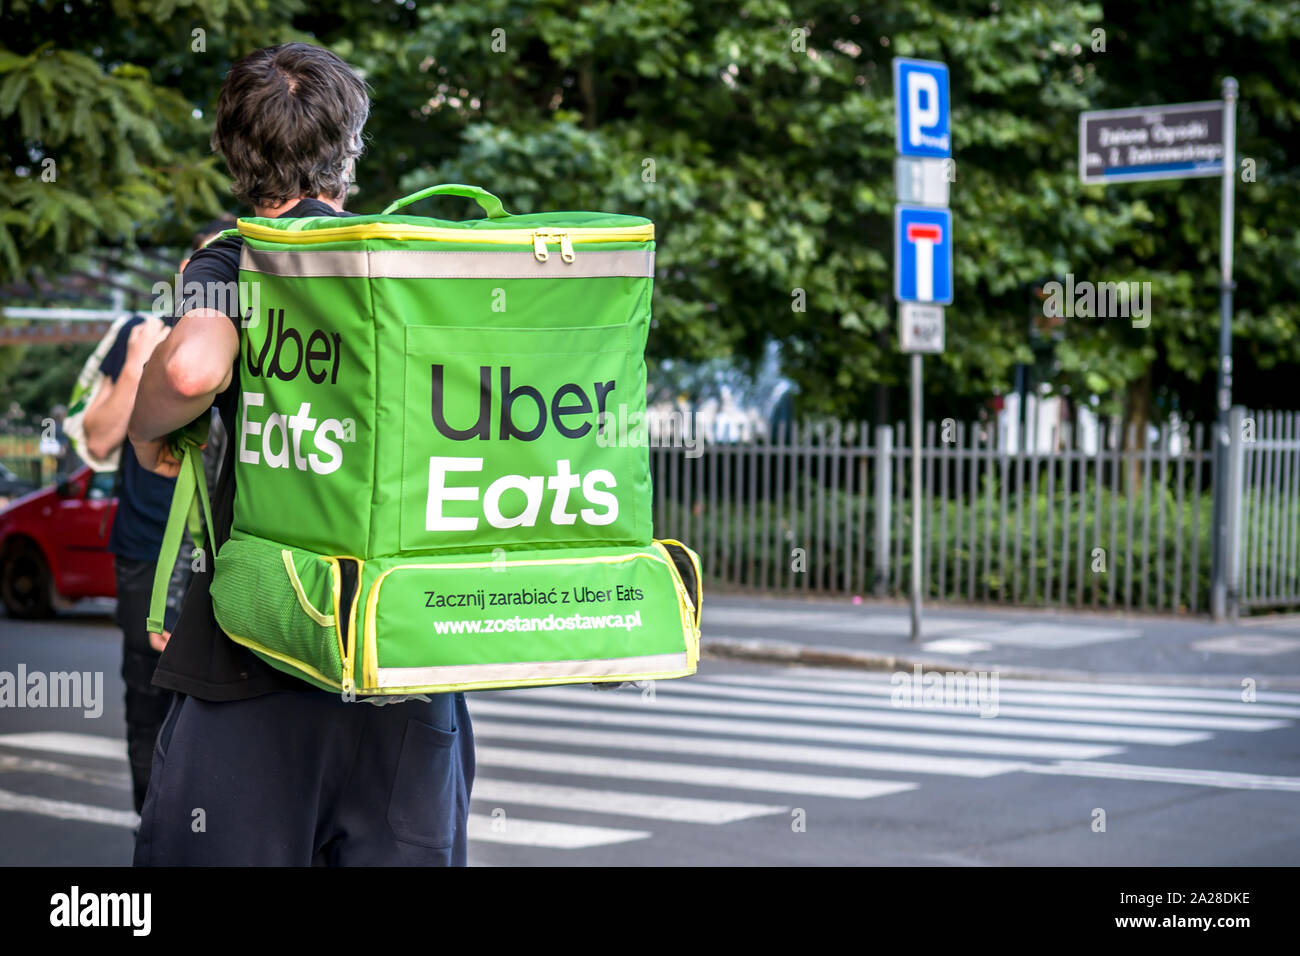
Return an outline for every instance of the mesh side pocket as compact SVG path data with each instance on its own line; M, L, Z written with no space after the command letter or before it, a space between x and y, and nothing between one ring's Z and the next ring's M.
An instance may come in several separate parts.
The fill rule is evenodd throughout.
M690 600L694 614L694 625L699 630L702 604L700 592L702 584L698 566L698 556L690 549L680 542L673 539L660 539L659 542L669 554Z
M249 538L232 538L223 545L215 560L211 597L216 620L232 639L272 659L278 667L340 687L343 668L339 634L334 616L333 581L330 564L312 552L283 548L271 542Z

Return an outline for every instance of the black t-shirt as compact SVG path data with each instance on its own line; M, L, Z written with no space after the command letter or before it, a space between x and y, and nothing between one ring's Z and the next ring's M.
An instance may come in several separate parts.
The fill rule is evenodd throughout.
M220 702L246 699L281 690L320 691L313 686L267 665L246 648L230 640L215 621L209 592L213 570L209 569L195 573L181 609L181 616L163 653L152 681L155 685L209 701ZM238 433L236 417L241 365L237 356L230 385L214 401L227 432L226 452L211 499L217 551L228 538L231 531L235 490L234 459ZM184 285L237 282L243 241L241 236L217 240L193 254L183 274ZM319 200L305 199L278 218L353 215L339 212ZM180 314L203 305L200 301L186 302ZM238 314L229 316L239 332L240 324Z
M118 505L110 534L108 550L118 557L142 561L156 561L165 527L176 480L151 472L140 465L129 442L124 442L121 448L121 486L118 496ZM116 383L125 365L131 331L143 321L143 317L134 317L123 324L113 344L100 364L100 372Z

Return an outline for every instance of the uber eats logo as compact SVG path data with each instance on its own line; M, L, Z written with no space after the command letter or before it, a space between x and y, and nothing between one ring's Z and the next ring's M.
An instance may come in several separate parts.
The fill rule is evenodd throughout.
M468 481L484 468L484 457L430 456L425 528L429 531L476 531L479 517L446 515L444 505L452 501L481 501L482 515L493 528L534 527L547 504L549 521L557 526L574 525L579 521L595 527L614 523L619 515L618 499L610 490L618 485L615 476L606 469L592 469L583 474L573 471L570 457L556 457L551 474L505 474L483 488ZM459 409L463 406L448 401L446 368L440 364L430 364L431 421L437 432L450 441L548 442L548 447L557 447L559 440L583 440L601 425L608 395L615 389L615 379L592 382L589 389L575 382L563 383L548 396L532 384L517 381L512 366L478 366L477 401L472 420L452 421L447 406ZM523 509L507 515L501 498L512 489L523 493Z
M388 491L410 502L410 528L435 533L466 533L489 527L495 529L613 525L619 520L618 477L606 468L591 467L595 447L604 447L601 430L615 401L616 376L627 360L622 351L575 351L570 367L556 366L554 355L534 357L500 336L458 361L449 354L449 340L438 331L422 334L404 355L396 349L380 350L376 390L385 404L377 413L387 429L376 452L388 456L397 446L406 471ZM239 464L328 476L342 469L348 444L357 440L357 421L330 415L340 408L356 408L354 392L369 383L347 378L357 375L347 343L340 333L286 320L284 309L269 309L266 322L245 330L241 371L243 382L238 434ZM344 470L339 477L365 479L370 464L358 462L354 471ZM359 421L364 430L379 427L368 416ZM501 355L499 363L484 355Z
M343 465L341 444L355 441L355 423L351 418L341 419L313 415L311 402L300 402L296 410L265 411L265 392L242 391L239 431L239 459L242 464L295 469L327 476ZM304 333L285 323L284 310L269 309L266 336L260 344L253 339L251 327L245 340L245 376L289 382L304 374L314 385L337 386L342 348L341 335L314 329Z

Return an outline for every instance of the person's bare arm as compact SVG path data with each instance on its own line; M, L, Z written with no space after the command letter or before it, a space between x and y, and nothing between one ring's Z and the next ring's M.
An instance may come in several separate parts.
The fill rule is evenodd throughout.
M172 432L188 424L210 407L215 397L229 386L239 343L238 334L229 317L213 309L198 309L185 314L164 341L157 347L144 368L128 428L128 434L140 463L146 468L167 476L176 476L180 464L167 454L165 439Z
M149 317L132 328L128 338L127 353L116 381L105 379L85 414L83 423L90 452L98 458L107 458L126 438L128 421L144 364L158 343L164 339L169 331L162 321L154 317Z

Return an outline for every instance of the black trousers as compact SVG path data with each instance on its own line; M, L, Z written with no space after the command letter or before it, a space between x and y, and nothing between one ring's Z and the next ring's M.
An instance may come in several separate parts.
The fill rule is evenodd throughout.
M128 756L131 770L134 806L137 813L141 811L149 784L155 740L174 696L171 692L153 686L151 681L161 654L150 647L146 625L156 562L135 560L118 556L114 558L117 593L117 622L123 633L123 651L121 675L125 684L125 708Z
M463 693L430 695L431 701L408 701L377 706L322 690L275 692L241 701L211 702L180 694L166 719L155 749L153 780L143 812L135 852L134 865L329 865L466 865L469 800L476 766L472 728Z

